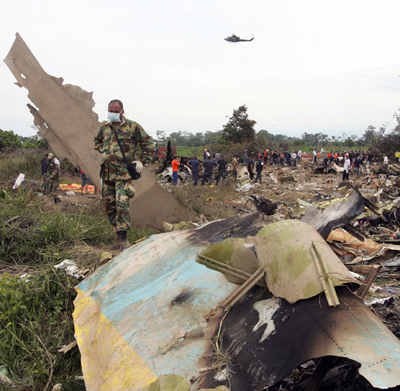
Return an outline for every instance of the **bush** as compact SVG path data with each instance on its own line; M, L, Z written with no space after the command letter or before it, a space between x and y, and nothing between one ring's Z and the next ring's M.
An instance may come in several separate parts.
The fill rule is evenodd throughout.
M11 148L18 148L22 146L22 144L18 136L12 131L5 131L0 129L0 152L4 151Z
M41 160L43 159L44 155L43 151L38 151L24 150L23 154L19 155L17 150L11 154L6 154L0 155L0 180L7 181L11 179L15 179L20 173L24 173L27 180L41 180Z

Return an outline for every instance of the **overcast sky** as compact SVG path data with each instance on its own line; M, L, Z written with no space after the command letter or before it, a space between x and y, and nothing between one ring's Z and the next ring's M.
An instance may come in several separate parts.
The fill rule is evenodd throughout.
M1 59L5 59L18 31L47 73L64 78L65 83L78 85L93 94L100 120L106 119L107 103L116 97L124 102L126 117L138 121L151 135L156 136L156 130L200 132L221 130L234 109L246 103L250 118L257 121L256 130L265 129L274 134L281 133L291 136L320 132L335 136L363 134L368 125L380 126L386 123L391 130L394 125L393 115L400 107L399 0L338 0L334 1L306 0L143 0L86 1L15 0L1 3L0 44ZM33 118L25 105L29 102L26 89L14 86L15 78L2 61L0 67L0 129L13 131L21 135L33 135ZM254 41L234 44L222 40L233 33L245 39L254 35Z

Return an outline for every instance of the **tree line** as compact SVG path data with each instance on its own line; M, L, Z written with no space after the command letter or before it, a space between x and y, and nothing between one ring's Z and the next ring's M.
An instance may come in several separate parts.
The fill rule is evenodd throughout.
M48 146L47 141L39 135L39 133L33 136L24 137L16 134L11 130L8 131L0 129L0 153L14 149L20 148L24 148L35 149L44 148Z
M331 136L320 132L316 133L303 133L300 137L288 136L284 134L273 134L264 129L256 132L254 128L256 121L249 118L246 104L234 110L232 115L220 131L208 131L204 133L198 132L194 134L189 132L184 131L172 132L168 137L165 131L157 130L157 141L163 143L170 139L172 144L177 146L196 147L208 146L216 144L225 145L227 150L231 144L240 144L245 145L248 150L256 150L260 148L293 150L294 149L314 148L357 149L361 147L379 151L385 153L394 153L396 149L400 148L400 112L393 115L397 122L397 126L392 130L388 132L384 125L378 128L372 125L369 125L362 136L354 135L349 135L344 132L341 135Z
M240 149L259 150L267 148L271 149L290 150L311 148L338 149L352 149L367 148L381 153L392 154L400 148L400 111L394 114L397 124L394 129L388 131L384 125L378 128L372 125L368 126L362 136L348 135L344 132L339 136L330 136L321 132L315 133L303 133L300 137L288 136L284 134L273 134L264 129L256 132L254 128L257 122L249 118L246 104L234 110L227 123L219 131L209 131L193 133L184 131L173 132L168 136L164 130L157 130L156 137L158 143L162 144L170 140L172 145L186 147L200 147L216 145L225 152L234 146L240 145ZM7 131L0 129L0 152L14 148L36 148L46 147L47 143L38 133L34 136L25 137L17 135L11 130Z

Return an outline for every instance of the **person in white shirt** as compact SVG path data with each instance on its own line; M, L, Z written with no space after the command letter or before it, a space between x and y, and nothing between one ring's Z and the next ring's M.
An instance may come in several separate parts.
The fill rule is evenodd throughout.
M389 160L387 156L385 155L384 154L383 165L386 166L387 166L389 162Z
M343 176L343 181L348 181L349 179L349 172L351 164L351 162L349 158L349 156L346 152L344 163L343 169L344 167Z
M293 166L295 166L296 168L297 164L297 156L296 152L293 152L292 155L292 162Z

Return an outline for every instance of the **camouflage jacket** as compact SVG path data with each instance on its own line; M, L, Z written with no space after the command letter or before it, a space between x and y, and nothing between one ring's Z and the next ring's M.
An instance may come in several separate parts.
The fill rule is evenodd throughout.
M51 159L49 163L48 170L46 174L45 175L45 180L59 180L60 172L60 168L58 164L53 160L55 159Z
M114 133L110 126L111 122L108 122L102 126L98 134L94 139L95 144L94 148L102 154L102 160L100 176L102 180L130 180L131 178L129 174L120 148ZM117 135L125 154L128 163L139 160L143 163L151 161L153 154L154 145L149 136L139 124L125 118L123 123L114 123L113 126L116 131Z

